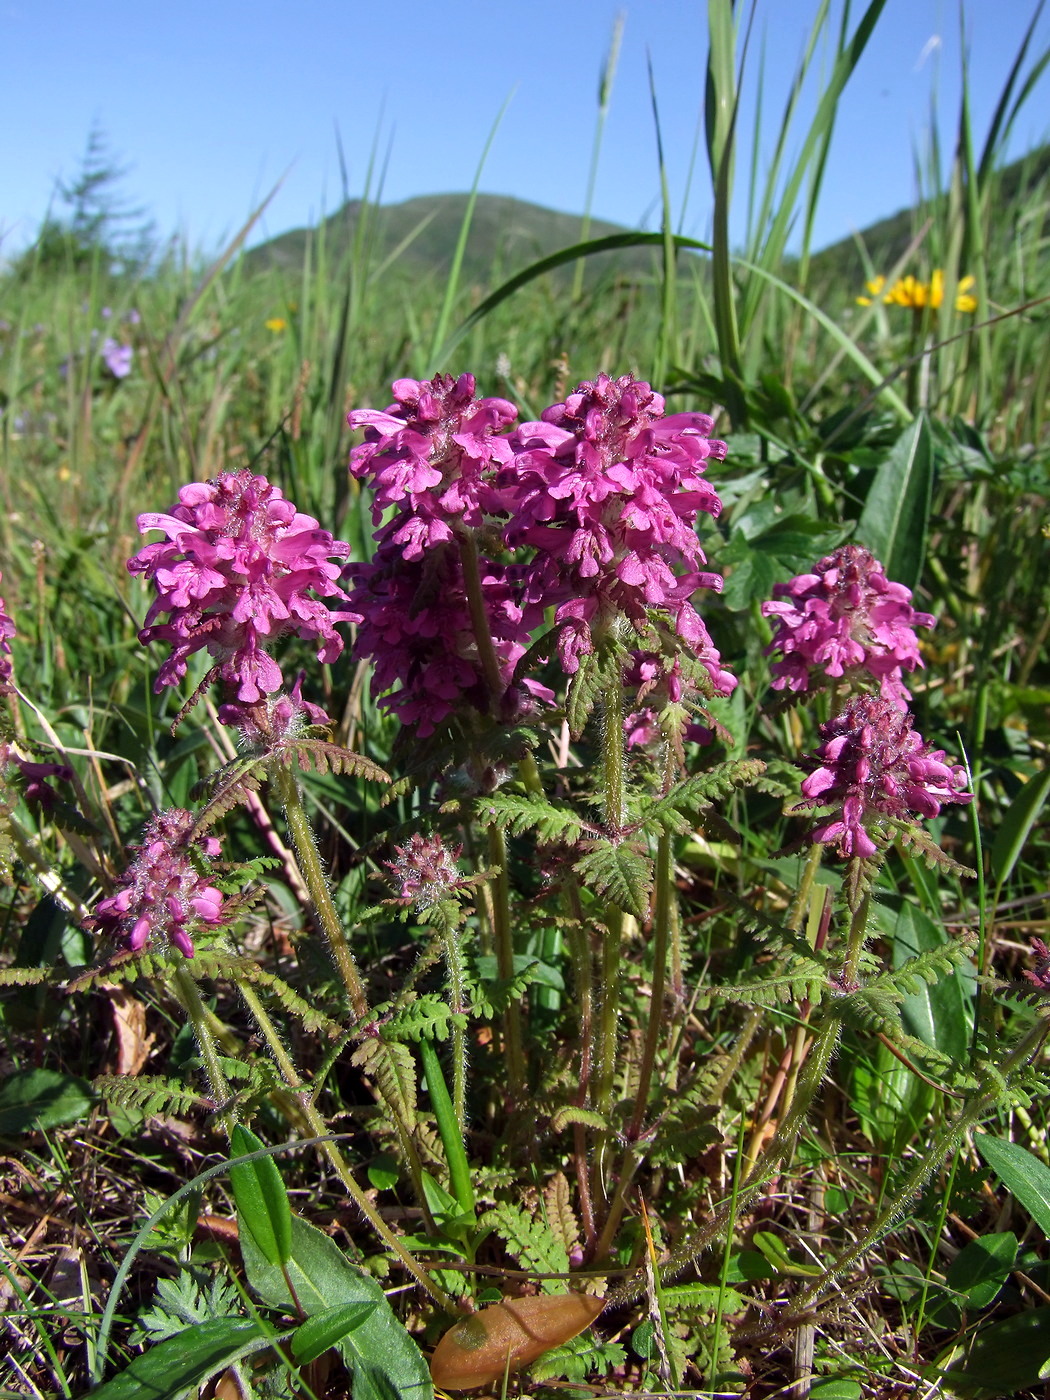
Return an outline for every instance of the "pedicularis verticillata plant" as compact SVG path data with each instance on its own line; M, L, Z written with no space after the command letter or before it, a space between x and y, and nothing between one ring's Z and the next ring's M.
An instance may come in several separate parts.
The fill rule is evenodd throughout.
M723 662L702 612L721 579L709 570L696 527L722 510L706 469L727 454L704 413L670 414L647 383L598 375L529 423L505 399L476 397L473 377L397 381L391 406L348 415L365 440L350 453L352 478L371 489L376 551L366 562L248 469L184 487L172 511L140 515L139 528L164 534L128 563L156 589L140 640L169 645L155 688L178 685L208 657L183 714L214 682L223 688L216 718L239 733L241 756L213 778L196 813L174 808L153 817L126 873L97 907L93 926L124 950L105 970L164 971L195 1028L219 1118L230 1128L269 1098L295 1129L323 1139L327 1128L304 1068L292 1060L279 1020L288 1015L319 1037L324 1074L341 1046L375 1096L374 1134L397 1154L423 1221L417 1237L397 1237L334 1140L324 1150L388 1251L447 1309L450 1274L437 1283L423 1256L512 1258L554 1276L574 1264L625 1266L635 1261L624 1216L649 1173L721 1139L720 1113L764 1011L786 1001L799 1007L774 1096L734 1111L776 1128L756 1135L728 1204L712 1189L679 1216L667 1269L679 1268L726 1231L796 1144L846 1026L927 1052L903 1035L898 1004L915 982L949 972L969 955L965 940L948 941L895 968L873 941L872 892L895 842L959 872L923 825L946 805L970 802L965 773L915 731L903 676L922 664L915 628L934 625L863 547L848 544L775 591L772 684L784 700L824 690L827 719L793 786L769 775L760 757L719 758L735 677ZM388 785L392 776L336 740L328 715L281 666L279 642L305 641L321 662L369 661L377 705L400 724L389 832L364 854L393 891L360 916L378 938L400 920L415 925L416 960L393 991L358 961L366 938L344 922L312 830L302 775L320 769ZM780 797L791 813L831 809L811 827L794 897L739 910L738 929L759 955L726 985L694 988L696 1006L718 997L750 1008L738 1038L707 1047L688 1029L680 979L668 996L668 967L691 964L678 910L677 844L709 821L723 835L755 786ZM232 948L262 862L224 868L211 825L241 802L284 863L289 887L305 891L342 983L342 1000L259 968ZM233 1093L227 1051L197 985L201 978L233 979L271 1052L273 1067ZM949 1144L990 1100L979 1073L943 1141ZM282 804L295 851L274 845L265 794ZM846 864L841 882L815 879L825 848ZM628 1302L645 1286L630 1276L615 1297ZM419 1106L420 1069L425 1073L431 1117Z

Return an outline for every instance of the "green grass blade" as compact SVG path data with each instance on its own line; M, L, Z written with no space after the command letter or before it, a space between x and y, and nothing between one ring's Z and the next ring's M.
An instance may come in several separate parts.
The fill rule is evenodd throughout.
M478 323L515 292L533 280L576 259L611 251L633 247L663 247L665 234L633 231L608 236L569 246L538 260L507 280L479 304L448 337L435 355L433 363L435 372L443 367L454 350ZM705 252L711 252L710 245L676 235L674 241L679 248Z
M857 525L857 539L881 560L889 578L914 590L920 579L925 555L932 496L934 462L931 431L926 416L921 414L905 430L877 471Z
M460 1209L465 1214L474 1215L475 1199L468 1161L459 1125L441 1067L439 1057L433 1041L424 1037L420 1039L419 1046L427 1087L445 1154L453 1194Z
M1026 782L1012 802L996 833L989 857L990 872L995 883L997 903L998 894L1009 879L1050 793L1050 769L1045 769Z
M653 69L650 55L647 67L660 177L662 216L662 253L661 312L652 375L653 382L660 387L665 383L668 366L676 359L678 290L677 267L677 247L674 234L668 182Z
M464 213L441 308L435 326L431 343L429 376L436 373L440 363L439 352L445 340L458 289L458 285L477 198L479 184L482 172L496 134L513 96L513 91L505 100L491 128L479 161Z
M626 19L626 10L621 10L615 15L609 46L600 74L598 96L598 113L580 229L580 242L586 242L590 235L591 214L600 156ZM572 291L573 303L579 301L583 288L584 263L580 262L575 270Z

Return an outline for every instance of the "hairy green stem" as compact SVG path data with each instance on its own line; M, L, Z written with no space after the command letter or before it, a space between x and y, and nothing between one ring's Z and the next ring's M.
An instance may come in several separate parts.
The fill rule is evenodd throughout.
M847 990L854 988L859 961L867 935L867 925L870 902L870 892L865 891L854 911L848 936L846 954L841 976L843 987Z
M490 865L499 869L491 880L494 942L499 976L505 981L512 979L514 974L513 944L509 903L509 885L505 834L493 824L487 830ZM504 1019L504 1033L506 1048L508 1088L511 1100L516 1106L522 1103L525 1080L525 1065L523 1048L520 1003L512 998L508 1004Z
M489 621L482 590L476 538L471 531L459 536L460 555L465 591L471 618L472 629L489 698L490 713L494 716L498 715L499 704L504 688L497 654L493 643Z
M212 1095L219 1106L219 1119L227 1136L231 1131L236 1118L227 1106L231 1097L229 1085L222 1067L214 1037L209 1022L209 1016L196 983L182 963L176 967L173 979L176 993L190 1020L204 1063Z
M271 775L275 779L294 844L299 865L305 879L316 914L349 998L355 1017L360 1021L367 1017L369 1008L366 990L331 895L312 828L308 819L295 773L278 761L270 766Z
M671 839L665 832L659 839L657 848L653 913L653 967L649 1017L636 1089L634 1110L626 1134L627 1142L618 1171L616 1185L596 1248L594 1258L599 1261L607 1256L626 1205L627 1193L640 1159L636 1144L641 1134L647 1107L657 1051L666 1024L662 1015L671 919Z
M468 1010L460 929L448 920L442 930L442 935L448 979L449 995L451 1010L461 1017L460 1021L452 1023L451 1034L453 1073L453 1088L452 1101L461 1137L466 1133L465 1095L467 1050L466 1041L466 1014Z
M974 1095L945 1127L928 1148L918 1153L915 1165L884 1208L875 1224L799 1297L797 1305L800 1311L810 1310L822 1299L840 1276L880 1241L946 1158L958 1148L967 1132L995 1110L1001 1103L1004 1091L1038 1051L1048 1033L1047 1021L1041 1017L1022 1037L995 1073L985 1072Z
M657 1051L664 1028L663 1005L670 926L672 861L670 836L665 833L659 838L656 856L652 935L653 939L653 966L649 1018L639 1073L634 1109L627 1137L633 1142L639 1137L646 1111Z
M615 1068L619 1005L619 986L624 914L622 910L608 906L602 931L600 1004L595 1083L595 1103L600 1112L607 1113L611 1105ZM608 688L604 698L601 741L601 794L606 835L616 840L626 823L626 804L624 762L624 698L622 685L618 678Z

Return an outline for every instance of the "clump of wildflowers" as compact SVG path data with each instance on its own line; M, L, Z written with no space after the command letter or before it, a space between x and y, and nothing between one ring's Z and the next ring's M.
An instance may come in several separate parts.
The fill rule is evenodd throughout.
M419 559L425 547L449 541L456 522L476 528L483 524L485 505L492 500L488 484L493 470L508 463L513 455L509 439L500 433L517 418L517 409L509 401L497 398L475 399L475 377L465 374L456 379L443 374L428 382L405 379L394 382L395 403L385 410L356 410L347 415L350 428L366 428L365 442L351 451L349 471L360 479L371 476L375 495L371 514L377 526L390 506L398 507L395 528L384 531L381 538L399 544L406 559Z
M774 637L765 652L780 652L782 658L772 665L774 689L811 690L815 671L836 679L846 677L854 683L874 678L882 696L904 710L911 696L903 684L902 673L923 665L915 628L935 626L935 617L912 608L910 589L888 580L882 566L867 549L849 543L819 561L811 572L774 587L774 601L763 603L762 614L774 620Z
M378 548L371 563L351 566L352 606L362 614L356 653L375 659L374 684L383 704L425 737L462 704L507 716L552 693L531 677L518 677L516 667L552 609L561 668L572 676L599 636L623 618L641 634L651 634L652 613L658 613L705 668L707 690L727 695L735 685L690 599L698 587L720 588L721 578L697 567L706 562L694 528L699 513L718 514L722 503L703 475L707 459L725 457L726 445L709 437L713 420L697 412L664 417L664 401L647 383L601 375L543 413L542 419L509 432L517 411L508 400L476 397L473 376L397 381L388 409L354 411L347 421L367 435L351 455L350 472L374 483Z
M145 574L158 591L138 638L145 644L155 640L169 643L173 650L160 669L154 690L178 683L186 673L188 658L203 648L215 659L218 675L234 689L237 701L251 704L281 688L282 672L265 647L287 632L316 643L321 662L335 661L344 647L335 623L360 620L353 612L328 610L322 598L347 599L336 581L342 568L330 560L347 556L350 545L334 539L313 517L302 514L265 478L246 469L183 487L171 513L142 513L137 522L140 531L161 530L168 538L145 547L127 563L130 572Z
M937 816L945 803L968 803L973 797L966 789L967 777L963 767L946 763L944 752L931 750L912 726L912 717L889 700L867 693L852 698L841 713L819 728L822 741L815 754L821 763L801 785L806 807L834 807L834 814L811 832L811 841L834 845L842 856L872 857L878 850L871 833L887 823L908 823Z
M496 472L512 461L512 447L503 430L516 418L516 408L504 399L474 397L475 378L438 375L433 381L399 380L393 386L396 401L385 410L357 410L348 415L351 428L365 428L365 441L351 452L350 471L361 479L371 478L375 494L372 517L378 526L392 507L395 514L377 532L378 547L372 561L348 568L354 584L351 602L362 615L355 652L374 659L374 687L384 705L424 738L465 703L482 712L508 699L515 664L527 648L530 622L520 602L520 572L481 553L476 544L497 501L492 483ZM479 642L464 569L463 548L477 565L476 587L488 635ZM495 676L487 672L481 646L490 646Z
M194 818L187 810L172 808L158 814L146 826L143 840L116 893L100 902L91 921L94 928L118 941L127 951L138 952L149 942L161 938L189 959L195 953L189 930L195 921L214 927L224 922L223 896L200 871L220 855L220 844L215 837L194 835Z

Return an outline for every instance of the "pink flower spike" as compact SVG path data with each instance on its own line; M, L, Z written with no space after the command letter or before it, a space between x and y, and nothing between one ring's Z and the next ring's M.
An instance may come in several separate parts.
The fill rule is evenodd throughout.
M782 658L773 664L773 688L802 692L812 688L814 671L837 680L845 676L855 681L876 680L882 696L904 711L910 698L901 675L923 665L915 627L934 627L936 618L912 608L910 589L888 580L882 566L864 547L849 543L818 562L813 573L803 574L774 587L774 600L762 605L762 614L774 620L774 635L766 653L779 652Z
M509 549L525 545L535 551L525 584L525 603L541 608L554 606L561 664L571 675L593 644L581 626L604 625L618 614L643 631L653 608L671 617L682 642L701 645L700 653L715 687L724 693L727 677L689 599L698 587L720 586L719 578L696 567L706 561L695 529L699 514L719 515L722 502L703 474L708 460L725 458L726 444L706 436L714 425L708 415L687 413L664 417L664 399L647 384L628 375L614 380L601 373L594 382L582 382L565 401L544 411L542 423L527 423L516 432L513 471L501 476L501 504L511 518L504 535Z
M842 856L872 857L878 849L870 834L888 821L907 822L938 816L943 804L971 802L964 768L946 763L943 751L931 751L912 726L912 718L891 700L865 693L850 700L842 712L819 729L823 741L815 753L820 763L802 785L803 807L837 807L833 816L810 833L811 841L834 845Z
M184 677L190 656L204 648L215 659L220 674L242 703L252 704L281 688L284 676L264 647L289 632L316 644L320 660L331 663L341 654L343 643L335 624L361 620L351 611L329 611L322 598L347 599L337 582L342 566L330 561L348 556L350 545L336 540L311 517L298 512L267 479L245 470L181 488L178 503L170 513L144 513L137 519L140 530L160 529L168 540L146 546L127 563L130 573L144 573L158 591L139 636L144 645L156 639L171 644L172 652L162 666L154 689L176 684Z
M220 854L219 842L213 836L194 836L192 813L173 807L158 814L147 825L140 845L115 894L99 902L88 926L111 937L133 952L141 951L152 940L160 938L188 958L194 956L194 945L188 929L195 921L217 927L226 921L222 893L207 882L197 866L206 866Z

